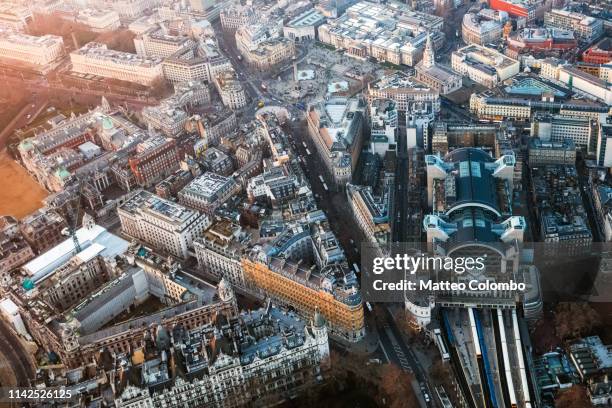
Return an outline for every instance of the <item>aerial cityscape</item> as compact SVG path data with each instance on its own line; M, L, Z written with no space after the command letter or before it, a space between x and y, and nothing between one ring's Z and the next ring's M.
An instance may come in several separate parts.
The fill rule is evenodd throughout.
M101 0L0 0L0 407L149 408L209 407L576 408L612 405L612 3L602 0Z

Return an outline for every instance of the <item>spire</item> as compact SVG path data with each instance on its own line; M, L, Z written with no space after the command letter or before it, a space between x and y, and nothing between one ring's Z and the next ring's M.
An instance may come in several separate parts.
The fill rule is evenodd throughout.
M427 36L426 44L425 49L423 55L423 67L428 68L432 68L435 64L435 58L434 49L430 33L428 33Z
M326 322L323 316L320 312L318 307L316 307L313 319L313 326L316 328L321 328L325 327L326 323Z
M110 104L105 96L102 96L101 101L101 107L103 111L104 112L110 112L111 108Z

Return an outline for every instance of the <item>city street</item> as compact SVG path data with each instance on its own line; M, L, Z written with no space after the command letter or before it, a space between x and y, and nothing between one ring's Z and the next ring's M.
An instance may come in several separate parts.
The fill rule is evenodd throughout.
M402 335L389 309L386 305L380 304L376 306L380 311L379 316L383 316L382 322L378 322L377 329L382 347L385 355L391 363L398 365L405 371L413 374L418 384L413 384L413 388L422 406L433 407L436 405L431 398L431 386L429 385L428 376L410 346L406 344ZM425 394L429 397L430 401L426 401Z
M327 214L331 226L344 249L350 265L354 263L361 264L359 243L367 241L355 222L345 191L339 192L325 189L318 177L322 175L326 180L326 184L331 185L324 171L324 166L313 143L308 134L305 120L293 122L289 136L293 143L292 147L303 160L305 173L308 178L319 207ZM307 154L302 142L306 143L311 154Z

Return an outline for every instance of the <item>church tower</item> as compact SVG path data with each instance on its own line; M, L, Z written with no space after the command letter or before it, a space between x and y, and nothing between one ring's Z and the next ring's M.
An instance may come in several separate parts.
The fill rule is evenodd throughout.
M317 307L314 314L311 326L314 337L318 345L319 352L322 364L322 366L326 368L329 367L329 360L330 354L328 336L327 328L325 319Z
M433 67L435 64L435 57L433 44L430 33L428 33L427 36L426 44L425 49L423 55L422 63L423 67L428 69Z

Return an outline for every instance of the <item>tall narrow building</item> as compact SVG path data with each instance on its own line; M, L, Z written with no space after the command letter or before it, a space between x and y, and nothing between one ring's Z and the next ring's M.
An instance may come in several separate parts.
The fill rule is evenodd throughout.
M424 52L422 62L424 68L428 69L432 68L435 64L435 56L434 49L432 41L431 34L428 34L428 35Z

